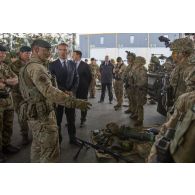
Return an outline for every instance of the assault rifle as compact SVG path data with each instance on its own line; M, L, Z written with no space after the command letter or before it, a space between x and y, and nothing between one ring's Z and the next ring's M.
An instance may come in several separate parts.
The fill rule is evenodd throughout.
M128 163L133 163L134 161L129 160L124 157L121 155L103 146L98 144L94 144L87 141L83 140L79 138L76 138L77 141L81 143L81 145L78 151L74 157L74 160L78 160L77 159L80 153L84 146L87 150L90 148L90 147L95 149L96 150L105 154L108 154L117 160L117 162L120 160L122 160Z

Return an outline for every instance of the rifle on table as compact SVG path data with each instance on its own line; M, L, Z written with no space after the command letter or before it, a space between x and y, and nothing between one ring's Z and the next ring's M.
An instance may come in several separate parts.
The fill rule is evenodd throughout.
M75 139L79 142L81 142L81 145L78 151L74 157L74 159L75 161L78 157L80 153L84 146L85 148L86 146L87 151L90 147L93 148L98 151L103 153L108 154L113 157L117 160L117 162L120 160L122 160L128 163L133 163L134 161L129 160L124 157L121 155L103 146L96 144L91 143L78 138Z

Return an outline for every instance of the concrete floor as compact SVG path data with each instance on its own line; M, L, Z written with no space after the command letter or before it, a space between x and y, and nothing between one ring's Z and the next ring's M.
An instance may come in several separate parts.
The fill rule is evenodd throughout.
M109 104L108 97L106 97L104 103L98 103L100 93L98 90L96 99L88 99L93 104L92 108L88 113L87 121L85 127L81 128L79 127L80 121L80 110L77 111L76 119L77 137L84 139L88 141L90 140L90 131L96 129L104 128L107 123L111 122L115 122L121 125L123 124L133 126L133 121L129 117L129 115L123 113L128 108L124 106L121 110L115 111L113 107L117 102L113 101L113 104ZM94 150L92 148L87 151L84 148L81 152L77 161L73 161L73 157L78 150L78 147L70 145L68 141L68 137L67 130L65 127L65 116L63 122L64 129L62 133L63 135L63 140L61 146L61 156L60 163L71 163L75 162L80 163L95 163L99 162L96 157ZM6 162L11 163L30 163L30 145L23 147L20 146L21 138L18 124L16 116L14 122L14 130L12 138L12 143L17 146L21 147L20 152L14 155L9 155ZM164 123L165 118L156 112L156 105L145 105L145 116L144 125L146 127ZM100 161L103 162L117 162L112 160ZM127 100L126 98L123 105L127 105Z

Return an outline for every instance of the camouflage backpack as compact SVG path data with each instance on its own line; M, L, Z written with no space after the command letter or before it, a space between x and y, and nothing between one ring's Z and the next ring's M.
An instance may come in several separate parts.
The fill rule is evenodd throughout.
M170 152L176 162L182 163L189 162L187 163L194 162L195 162L194 148L195 146L195 103L190 110L189 108L188 110L184 117L182 121L179 121L177 126L176 129L174 138L171 142L170 147Z

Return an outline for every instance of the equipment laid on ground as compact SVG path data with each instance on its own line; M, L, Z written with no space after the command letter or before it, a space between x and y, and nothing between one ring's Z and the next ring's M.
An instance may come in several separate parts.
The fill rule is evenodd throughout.
M149 154L152 145L155 139L155 135L158 134L158 129L153 128L149 129L142 129L141 131L134 128L129 127L123 125L119 127L116 123L110 123L106 125L106 128L98 130L91 130L91 142L86 141L79 138L76 140L81 143L81 145L77 153L74 158L76 160L84 146L88 151L89 147L95 148L98 160L109 159L115 158L118 162L120 160L131 163L136 162L145 162Z

